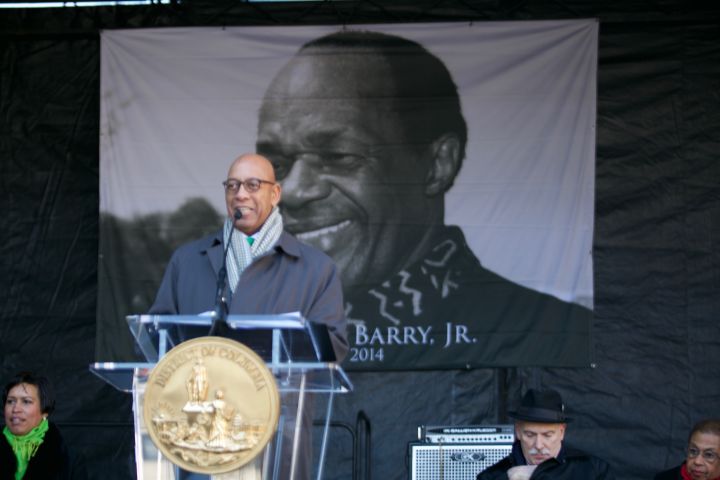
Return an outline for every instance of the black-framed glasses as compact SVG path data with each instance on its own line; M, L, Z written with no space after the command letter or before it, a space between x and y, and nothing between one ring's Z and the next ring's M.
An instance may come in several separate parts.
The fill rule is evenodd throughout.
M267 184L274 185L276 182L269 181L256 178L249 178L245 180L228 179L222 183L224 187L226 193L231 194L229 193L236 194L239 190L242 185L248 193L252 193L256 192L260 189L263 184Z
M717 453L712 450L701 450L695 447L688 447L687 452L687 456L690 458L694 458L701 455L703 459L709 463L714 463L718 461L719 457Z

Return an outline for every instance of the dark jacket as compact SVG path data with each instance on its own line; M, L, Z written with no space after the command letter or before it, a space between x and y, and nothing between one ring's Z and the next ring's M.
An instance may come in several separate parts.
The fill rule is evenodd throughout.
M336 358L341 361L346 355L348 348L345 316L340 278L335 265L329 257L322 252L300 242L284 231L270 253L254 260L243 272L229 304L229 314L276 314L299 312L309 321L327 325ZM200 314L214 309L218 274L223 262L223 251L222 231L184 245L175 251L167 267L150 314Z
M557 458L547 460L539 465L531 476L531 480L544 480L548 479L557 480L614 480L615 476L606 462L583 452L563 446ZM516 441L513 446L513 451L509 456L477 475L477 480L507 480L507 471L512 467L525 464L519 441Z
M655 475L654 480L682 480L681 472L682 464L681 465L659 473Z
M69 451L58 430L53 423L49 423L49 428L45 435L42 443L30 461L23 480L87 480L87 474L84 463L79 455L75 455ZM17 460L7 439L2 435L0 442L0 480L14 480L17 467Z
M383 351L381 362L369 354L365 360L351 356L347 368L370 370L457 368L467 369L491 366L516 366L533 365L554 366L589 366L591 359L588 346L592 310L520 285L485 268L468 246L462 231L456 227L443 227L433 242L433 246L416 261L379 284L369 284L346 291L346 310L354 321L351 329L351 347L374 347ZM400 331L400 341L374 342L373 335L383 333L388 337L392 328ZM450 329L466 329L465 338L459 340ZM427 341L419 338L419 330L427 331ZM415 333L415 338L406 341L407 332Z

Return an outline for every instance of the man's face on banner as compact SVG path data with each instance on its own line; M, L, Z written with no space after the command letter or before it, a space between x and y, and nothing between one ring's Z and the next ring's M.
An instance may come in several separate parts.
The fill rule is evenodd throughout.
M342 55L325 53L321 55L296 57L275 79L268 90L260 116L257 149L275 164L277 178L283 185L282 209L286 228L301 240L317 247L331 256L339 266L345 287L382 280L395 273L411 254L421 231L427 229L426 200L423 190L429 159L423 157L424 147L410 145L404 141L404 125L393 100L395 84L385 59L377 55Z

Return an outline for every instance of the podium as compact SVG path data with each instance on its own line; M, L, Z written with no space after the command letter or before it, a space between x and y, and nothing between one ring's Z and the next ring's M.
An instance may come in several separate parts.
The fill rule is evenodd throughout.
M137 478L145 480L178 480L231 479L292 480L321 479L329 437L334 394L352 392L352 385L342 368L334 360L334 354L326 327L305 320L298 312L278 315L229 315L222 336L241 342L260 356L274 376L280 396L281 407L277 432L256 460L260 466L254 474L233 472L216 475L210 475L188 472L172 464L153 444L143 418L143 403L146 384L154 366L170 349L186 340L206 336L212 325L213 316L169 315L128 315L127 320L138 349L145 358L146 362L99 362L90 365L90 370L118 390L132 394ZM313 428L314 418L321 418L321 428Z

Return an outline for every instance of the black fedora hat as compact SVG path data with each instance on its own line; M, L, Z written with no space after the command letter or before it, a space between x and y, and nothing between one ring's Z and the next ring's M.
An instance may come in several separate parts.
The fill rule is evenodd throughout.
M565 415L565 408L560 395L557 391L551 390L547 390L541 391L533 389L529 389L523 397L520 406L516 411L508 412L509 416L517 420L540 423L566 423L572 420Z

